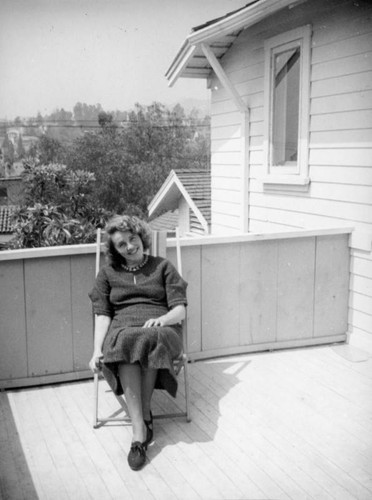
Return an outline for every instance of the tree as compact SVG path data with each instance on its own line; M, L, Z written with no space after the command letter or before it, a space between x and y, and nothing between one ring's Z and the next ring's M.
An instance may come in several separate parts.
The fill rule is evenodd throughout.
M19 134L17 144L17 155L18 159L23 159L26 153L23 144L22 136L23 135Z
M171 111L158 102L148 106L135 105L135 109L128 113L127 119L120 128L114 125L112 115L104 112L99 113L98 120L100 128L85 134L74 142L68 153L67 163L71 168L94 172L96 179L96 198L102 206L112 211L134 213L146 217L148 204L172 169L183 168L209 168L209 127L207 123L202 123L195 115L187 117L182 107L178 105Z
M36 159L41 164L46 164L56 162L56 163L63 162L65 157L66 152L65 148L59 140L52 138L47 135L41 135L35 144L30 148L29 153L30 157Z
M88 172L74 171L61 164L42 165L34 162L27 162L23 173L24 199L22 205L15 213L13 217L13 228L15 235L9 244L9 248L28 248L93 242L95 239L96 227L103 227L108 219L112 214L91 204L90 196L95 179L93 174Z
M2 146L3 155L4 159L4 163L6 163L10 165L13 165L14 161L14 148L13 144L9 139L7 134L6 134L3 141Z

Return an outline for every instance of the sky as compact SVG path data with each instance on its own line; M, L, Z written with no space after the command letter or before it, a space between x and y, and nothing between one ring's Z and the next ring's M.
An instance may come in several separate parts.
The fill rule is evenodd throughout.
M147 105L157 101L170 106L187 99L210 99L205 80L179 78L173 87L169 87L165 74L192 28L246 5L244 0L0 0L0 118L11 120L18 116L25 117L36 116L39 111L43 116L61 108L71 112L75 103L100 104L107 111L132 109L135 103Z

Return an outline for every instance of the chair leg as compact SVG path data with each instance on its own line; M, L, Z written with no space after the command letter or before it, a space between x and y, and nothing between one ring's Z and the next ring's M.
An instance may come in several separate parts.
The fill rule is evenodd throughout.
M93 426L95 429L98 425L98 403L99 383L99 377L98 373L95 373L94 376L94 388L93 386L94 394L93 401L94 405L93 410Z
M187 422L191 422L190 403L189 383L188 370L188 365L187 360L184 364L184 374L185 390L185 394L186 414L186 418Z

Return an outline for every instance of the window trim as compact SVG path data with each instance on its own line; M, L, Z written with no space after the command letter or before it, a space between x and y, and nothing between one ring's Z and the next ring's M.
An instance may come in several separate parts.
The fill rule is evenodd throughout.
M265 171L262 181L265 189L272 189L307 190L310 182L308 174L308 160L310 105L310 89L311 37L312 29L310 24L281 34L266 40L264 45L265 51L264 119L263 160ZM272 54L278 51L279 47L292 47L297 45L301 48L300 69L299 121L298 140L298 156L296 173L289 165L275 166L270 165L270 142L272 122L273 84L272 83Z

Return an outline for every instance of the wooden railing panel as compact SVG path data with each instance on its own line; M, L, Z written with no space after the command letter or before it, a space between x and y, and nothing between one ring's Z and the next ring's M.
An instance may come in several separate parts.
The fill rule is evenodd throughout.
M70 257L58 257L56 258L32 259L25 261L25 276L28 364L28 376L36 376L68 372L73 371L73 351L72 332Z
M191 353L200 352L202 348L201 345L201 309L202 305L201 298L201 246L184 247L181 254L182 260L183 277L188 282L187 295L188 302L187 313L187 324L188 352ZM176 248L167 248L167 258L176 266Z
M229 237L212 237L181 239L183 275L188 282L188 349L191 360L222 355L342 341L347 338L347 324L349 280L349 252L348 241L350 230L338 228L331 230L302 231L286 234L240 235ZM92 313L88 293L94 283L95 253L94 245L79 245L74 247L47 248L0 253L0 387L14 387L82 378L90 375L87 365L92 351L93 336ZM167 255L172 262L176 263L176 250L174 240L168 240Z
M23 261L0 262L0 380L7 379L13 379L27 376L27 341L25 315L24 284L23 267Z
M277 287L277 249L278 245L276 241L270 241L268 242L255 242L248 244L240 244L240 267L239 271L240 283L239 297L240 305L240 325L239 323L240 336L239 345L249 345L268 342L274 342L276 339L276 333Z
M313 301L314 279L315 253L315 238L300 238L296 240L285 240L278 242L278 264L277 307L277 331L276 340L286 340L308 338L312 338L313 326Z
M202 350L208 350L239 345L239 245L225 244L202 247L202 273L201 284L202 294L201 303L202 325Z
M93 351L93 319L92 308L88 293L93 287L95 276L95 262L91 255L78 255L71 258L71 294L73 351L73 371L86 370Z
M347 235L337 235L335 236L323 236L317 238L316 259L316 267L314 295L314 337L320 337L328 335L342 334L347 331L348 325L348 299L349 277L349 250L348 246Z

